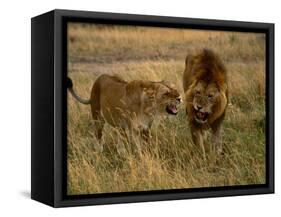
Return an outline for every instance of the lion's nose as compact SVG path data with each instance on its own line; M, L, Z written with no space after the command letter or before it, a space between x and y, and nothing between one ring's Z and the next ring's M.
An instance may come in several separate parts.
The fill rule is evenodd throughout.
M199 111L203 108L202 107L201 105L196 105L195 109Z

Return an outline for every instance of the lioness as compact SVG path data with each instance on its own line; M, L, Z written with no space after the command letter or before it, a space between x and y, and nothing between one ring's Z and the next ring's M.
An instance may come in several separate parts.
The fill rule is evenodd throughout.
M149 130L155 118L166 114L175 115L178 113L177 107L181 101L180 94L172 85L165 82L157 82L137 80L127 82L116 76L112 76L104 74L99 76L93 85L90 99L86 100L79 97L74 91L72 82L70 78L68 78L68 88L73 97L81 103L91 105L92 116L94 121L94 129L95 135L99 141L99 145L98 149L102 151L102 142L101 144L102 132L105 122L105 121L114 127L117 127L124 136L128 133L124 132L129 129L133 139L137 137L143 138L147 140L149 136ZM119 151L124 151L124 147L117 147ZM134 141L139 148L139 142Z
M211 129L212 135L212 145L218 152L222 152L221 124L224 118L226 109L228 104L228 92L226 68L218 56L211 50L205 49L194 55L187 55L185 63L185 70L183 74L183 86L185 94L186 110L191 131L193 142L197 145L201 146L205 158L204 138L203 138L206 130Z

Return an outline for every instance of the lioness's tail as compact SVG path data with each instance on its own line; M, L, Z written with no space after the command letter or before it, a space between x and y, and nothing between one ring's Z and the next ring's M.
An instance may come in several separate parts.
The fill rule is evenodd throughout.
M72 80L68 77L67 78L67 87L70 92L75 99L81 103L86 105L91 103L91 99L86 100L84 99L83 99L77 95L73 89L73 84Z

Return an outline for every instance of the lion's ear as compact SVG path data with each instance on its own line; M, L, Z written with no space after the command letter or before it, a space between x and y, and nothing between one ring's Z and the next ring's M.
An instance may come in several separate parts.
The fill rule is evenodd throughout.
M227 88L227 83L226 85L225 83L221 85L220 88L222 92L226 92Z
M193 56L189 54L186 56L185 63L186 67L191 67L193 63Z
M195 66L197 61L197 57L194 55L189 54L186 56L185 65L185 71L187 71L189 75L189 76L193 76L197 74L196 73L194 69L194 65Z
M185 63L185 69L183 75L183 85L184 91L188 91L187 90L193 79L193 72L194 58L191 54L189 54L186 56Z
M149 87L144 87L143 90L146 95L150 98L154 98L156 93L154 89Z

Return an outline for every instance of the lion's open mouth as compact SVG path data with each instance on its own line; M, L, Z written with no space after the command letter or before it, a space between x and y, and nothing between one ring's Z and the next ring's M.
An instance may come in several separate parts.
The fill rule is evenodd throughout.
M200 123L205 123L207 121L208 117L209 114L206 112L196 111L195 116L196 121Z
M166 110L168 114L177 115L178 111L177 106L173 104L170 104L166 106Z

